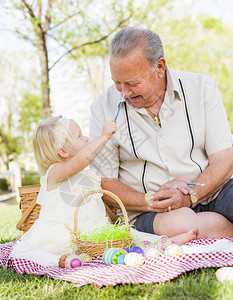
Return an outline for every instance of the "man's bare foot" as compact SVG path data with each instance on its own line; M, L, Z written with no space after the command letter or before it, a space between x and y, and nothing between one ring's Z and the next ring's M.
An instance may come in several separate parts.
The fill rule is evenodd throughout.
M180 245L182 245L195 239L197 239L198 235L198 228L194 228L188 231L189 232L182 233L176 236L170 238L177 244Z
M71 254L64 254L66 255L62 255L59 260L59 267L64 268L65 268L65 262L66 258Z
M193 240L197 239L198 235L198 228L194 228L192 229L187 232L187 242L189 242Z

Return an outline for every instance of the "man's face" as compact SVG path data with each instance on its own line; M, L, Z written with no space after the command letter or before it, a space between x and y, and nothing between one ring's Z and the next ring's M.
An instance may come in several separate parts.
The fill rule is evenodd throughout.
M155 67L153 71L149 63L145 57L143 52L140 48L132 51L126 56L122 57L111 56L110 61L110 67L112 78L118 91L133 104L135 108L149 107L157 101L159 93L159 82L160 80L157 67Z

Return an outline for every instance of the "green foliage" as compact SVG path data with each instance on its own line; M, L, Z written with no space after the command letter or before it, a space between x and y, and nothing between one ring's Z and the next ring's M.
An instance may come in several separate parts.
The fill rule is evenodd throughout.
M22 177L22 186L33 185L40 184L40 177L39 175L29 174L24 174Z
M19 114L20 118L19 121L21 125L21 129L25 132L28 133L32 130L32 126L34 123L34 125L38 123L42 118L42 112L43 104L41 96L40 96L33 94L25 94L19 105Z
M202 16L204 17L200 17L200 20L204 29L206 29L215 30L217 34L222 33L223 33L224 30L222 22L218 19L212 17L208 17Z
M11 155L12 159L16 153L17 154L21 153L21 152L23 148L23 138L19 136L13 136L11 132L12 131L5 132L4 129L4 125L0 126L0 155L1 155L5 153L8 157Z
M0 178L0 191L7 191L10 184L9 180L8 180L5 178Z

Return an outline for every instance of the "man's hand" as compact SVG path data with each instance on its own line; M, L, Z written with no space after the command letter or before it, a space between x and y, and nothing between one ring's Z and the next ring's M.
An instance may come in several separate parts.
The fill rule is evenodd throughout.
M148 202L149 210L162 213L160 212L167 212L169 206L172 210L177 209L181 207L190 207L190 198L189 194L184 194L177 188L171 188L169 189L163 189L153 193L154 194L149 198L154 201Z
M183 193L185 195L194 193L191 187L186 184L189 182L189 181L182 177L177 177L167 182L160 187L159 191L173 189L177 189Z

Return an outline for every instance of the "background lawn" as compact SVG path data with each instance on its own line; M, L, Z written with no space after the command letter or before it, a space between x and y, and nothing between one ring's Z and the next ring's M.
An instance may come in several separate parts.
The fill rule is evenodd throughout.
M222 284L216 279L215 275L217 268L200 269L186 273L171 281L158 284L148 284L118 285L114 287L108 287L98 288L91 285L87 285L80 288L75 287L76 283L55 280L45 276L21 275L16 273L13 268L6 270L0 266L0 299L86 299L176 299L233 299L233 286L226 284ZM0 206L0 244L15 240L21 233L15 227L20 217L20 211L17 204L16 205Z

